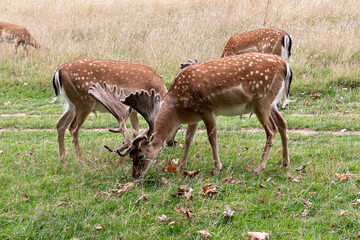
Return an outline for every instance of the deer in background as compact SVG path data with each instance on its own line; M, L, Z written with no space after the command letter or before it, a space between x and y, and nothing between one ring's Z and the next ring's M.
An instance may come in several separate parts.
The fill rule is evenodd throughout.
M236 55L253 52L275 54L284 58L291 58L292 37L286 32L282 30L274 28L267 28L263 29L259 29L255 30L232 36L228 41L222 53L221 57ZM285 93L284 98L284 102L281 109L285 109L289 104L289 102L294 102L288 98L290 97Z
M257 53L248 53L187 66L177 74L171 85L164 101L160 106L160 95L153 90L149 93L144 91L132 93L124 99L118 98L107 89L102 89L100 85L94 85L90 88L90 92L102 92L97 99L101 103L116 108L121 105L113 102L126 104L140 113L145 118L149 125L149 129L134 139L124 152L118 151L119 155L124 156L129 154L133 163L133 178L143 177L167 138L173 134L180 124L188 123L185 139L185 147L181 163L182 169L186 166L190 146L198 126L199 121L203 120L205 124L209 141L211 145L215 165L214 173L218 173L222 168L218 152L217 137L216 116L220 115L233 116L252 112L256 114L266 133L266 144L260 162L254 172L259 173L265 168L269 153L272 147L275 134L279 131L282 141L283 155L282 166L286 167L289 163L287 127L287 123L276 108L276 101L281 95L283 91L289 92L292 75L291 70L283 58L276 55ZM121 112L120 108L112 112Z
M15 55L17 54L17 50L20 45L22 45L24 49L25 56L29 55L28 54L27 45L31 46L38 50L40 49L40 45L32 36L28 30L24 27L19 26L9 23L4 22L0 22L0 42L5 42L14 43L15 45L15 50L14 48Z
M80 128L90 113L95 111L108 112L109 108L104 107L88 94L89 87L97 83L102 84L106 82L108 85L115 86L114 90L122 88L121 96L143 89L147 91L154 89L164 98L167 92L166 87L159 74L152 68L142 63L134 63L106 60L96 60L88 58L62 64L54 74L53 81L56 97L53 102L61 95L66 99L67 107L65 111L57 122L56 125L58 135L59 157L62 162L66 161L65 155L64 136L66 129L69 129L72 137L72 141L76 151L76 155L79 162L83 163L83 157L80 149L78 136ZM125 137L125 145L132 142L125 125L125 120L129 117L136 136L139 129L139 125L136 112L128 108L124 108L124 115L117 115L117 119L120 125L118 129L112 129L109 131L119 132ZM174 141L168 140L169 146Z

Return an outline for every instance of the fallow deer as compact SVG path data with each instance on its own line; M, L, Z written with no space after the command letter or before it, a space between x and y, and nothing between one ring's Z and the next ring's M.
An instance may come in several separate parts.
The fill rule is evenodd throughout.
M31 46L38 50L40 49L40 45L32 36L28 30L24 27L19 26L9 23L4 22L0 22L0 42L5 42L14 43L15 47L14 51L16 55L17 54L17 50L20 44L21 46L22 44L24 51L26 57L28 54L27 45Z
M124 156L129 154L133 162L133 178L143 177L157 154L161 149L165 139L173 133L182 122L188 124L185 140L185 148L181 163L182 168L186 166L190 146L198 126L198 122L203 120L206 127L209 141L211 145L215 164L214 173L219 172L222 168L218 152L217 139L216 116L220 115L233 116L248 113L255 113L265 130L267 140L260 162L254 172L259 173L265 168L269 153L273 145L274 137L278 129L281 136L283 152L282 166L286 167L289 163L287 124L275 106L277 98L281 97L283 91L289 92L292 76L292 72L285 60L277 55L257 53L249 53L247 54L237 55L188 66L179 72L172 83L165 99L160 108L160 95L153 90L149 93L144 91L132 93L123 100L119 97L116 102L125 104L133 108L143 115L149 125L149 130L134 139L131 145L124 152L118 151L119 155ZM110 105L115 108L122 105L113 103L116 96L106 89L102 90L101 85L93 85L89 91L102 91L103 93L97 100L104 104ZM121 112L120 108L112 112Z
M56 97L53 102L56 100L59 95L63 95L67 104L67 108L56 124L58 136L59 152L59 157L62 162L66 161L65 155L64 136L65 132L68 127L72 137L72 141L75 148L78 161L82 164L83 158L79 145L78 134L80 128L90 113L96 111L107 112L109 108L105 108L87 93L91 85L98 83L107 83L108 85L115 86L126 94L143 89L147 91L154 89L164 98L167 92L166 87L159 74L152 68L142 63L135 63L106 60L98 60L87 58L66 63L59 67L55 73L53 79L53 84L55 91ZM126 107L125 113L117 118L121 127L111 130L114 132L119 132L124 135L126 144L131 140L125 126L125 122L129 115L131 124L136 133L139 129L139 125L136 112Z
M274 28L266 28L264 29L259 29L255 30L232 36L228 41L222 53L221 57L243 54L244 53L254 52L274 54L278 55L284 58L291 58L291 54L292 38L288 33L282 30ZM293 101L289 99L289 95L285 94L284 97L284 102L281 109L284 109L290 104L288 103Z

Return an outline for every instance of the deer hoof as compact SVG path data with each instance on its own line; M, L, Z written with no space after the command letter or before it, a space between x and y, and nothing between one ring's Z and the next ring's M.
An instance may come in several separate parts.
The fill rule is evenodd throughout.
M254 171L253 173L256 174L261 174L264 169L265 168L257 167Z

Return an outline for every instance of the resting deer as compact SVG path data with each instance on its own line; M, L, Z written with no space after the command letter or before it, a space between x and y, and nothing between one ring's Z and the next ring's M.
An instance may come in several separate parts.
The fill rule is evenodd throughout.
M264 29L259 29L255 30L232 36L228 41L222 53L221 57L236 55L253 52L265 53L274 54L278 55L284 58L291 58L291 54L292 38L289 34L282 30L274 28L266 28ZM281 109L285 109L289 104L289 102L293 102L293 100L290 100L288 95L285 92L284 98L284 102Z
M292 77L292 73L285 60L276 55L257 53L250 53L223 58L189 66L179 72L172 83L165 99L160 108L160 95L153 90L149 93L143 91L132 93L123 100L110 92L106 87L104 91L100 85L92 85L90 92L102 92L97 99L100 103L117 108L122 103L127 105L141 113L149 124L149 130L135 138L130 146L124 152L118 151L119 155L124 156L129 154L133 162L133 178L143 177L168 136L171 136L181 123L187 123L188 127L186 132L184 152L181 163L182 168L186 166L190 146L198 126L198 122L203 120L206 127L209 141L211 145L215 165L214 172L219 172L222 168L218 152L217 139L216 116L220 115L233 116L248 113L255 113L258 119L264 128L267 138L265 147L260 162L254 171L259 174L265 167L273 142L274 137L278 129L281 136L283 152L282 166L286 167L289 163L288 147L287 124L275 106L277 100L281 95L283 91L289 92ZM122 112L120 108L114 112Z
M75 148L78 161L82 164L83 158L79 144L78 136L80 128L90 113L97 111L105 112L109 111L96 101L93 97L89 96L88 91L91 86L96 83L107 83L112 86L116 86L119 90L121 88L125 94L143 89L149 91L154 88L164 99L167 92L166 87L159 74L152 68L142 63L134 63L106 60L96 60L88 58L62 64L54 74L53 81L56 96L55 101L59 95L63 95L67 103L67 108L56 124L58 136L59 152L59 157L61 161L66 161L65 155L64 136L65 132L68 127L72 137L72 141ZM113 132L119 132L124 135L126 144L131 140L127 131L124 127L126 119L130 116L130 121L135 132L139 130L139 125L137 117L137 113L126 107L127 112L117 118L121 127L117 129L112 129Z
M5 42L14 43L15 47L14 51L16 55L19 45L22 45L24 49L25 56L29 55L28 54L27 46L29 45L37 49L38 50L40 49L40 45L32 36L28 30L24 27L19 26L9 23L4 22L0 22L0 42Z

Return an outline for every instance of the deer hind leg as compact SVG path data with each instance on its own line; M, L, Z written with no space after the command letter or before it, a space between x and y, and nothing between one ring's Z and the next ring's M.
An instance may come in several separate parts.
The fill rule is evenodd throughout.
M82 109L80 110L76 109L76 115L72 122L71 122L69 130L71 134L72 138L72 140L76 153L79 164L83 164L84 162L79 143L79 139L78 137L80 128L83 124L86 119L91 112L93 108L85 108L87 109Z
M64 137L66 129L68 128L70 124L73 120L75 116L75 110L72 104L70 102L67 109L56 123L57 132L58 136L57 136L59 151L59 158L61 162L66 162L65 152Z
M288 149L288 142L287 127L287 123L281 115L279 111L274 107L272 107L271 110L271 115L277 127L281 137L282 142L283 156L282 167L287 167L290 163Z
M211 145L214 159L214 163L215 165L213 173L216 174L218 174L222 169L222 165L218 154L217 141L217 136L216 119L213 113L209 112L204 114L203 114L202 118L205 124L207 131L209 141Z
M186 130L185 143L185 147L182 159L180 166L182 169L186 167L187 163L187 161L189 150L195 134L198 127L198 123L193 124L189 125L188 124L187 132Z
M262 108L267 110L260 110L255 111L255 113L260 122L264 128L265 130L267 139L266 142L260 162L254 171L254 173L259 174L265 169L266 163L270 152L273 145L274 138L277 130L277 128L273 118L272 118L268 109L269 108Z

